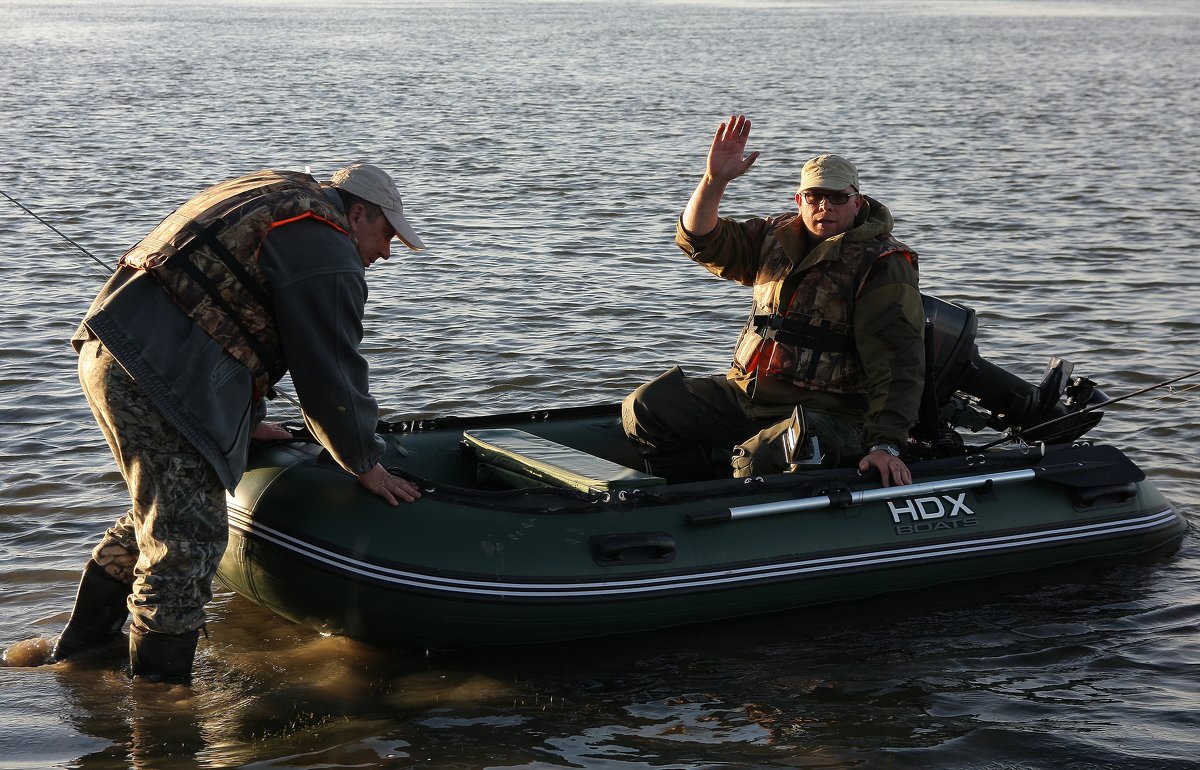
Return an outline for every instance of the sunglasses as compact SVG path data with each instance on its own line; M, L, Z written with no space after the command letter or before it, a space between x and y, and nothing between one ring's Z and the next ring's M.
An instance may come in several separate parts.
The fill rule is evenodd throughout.
M813 191L805 191L800 193L801 196L806 203L810 205L819 205L822 200L826 200L832 205L844 205L853 197L857 196L858 193Z

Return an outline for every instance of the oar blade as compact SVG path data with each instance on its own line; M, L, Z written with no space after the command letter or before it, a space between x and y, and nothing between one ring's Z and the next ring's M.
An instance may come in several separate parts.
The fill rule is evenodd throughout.
M1145 473L1116 447L1108 445L1093 445L1066 448L1048 452L1033 470L1036 478L1051 481L1071 487L1082 488L1139 482L1145 479Z

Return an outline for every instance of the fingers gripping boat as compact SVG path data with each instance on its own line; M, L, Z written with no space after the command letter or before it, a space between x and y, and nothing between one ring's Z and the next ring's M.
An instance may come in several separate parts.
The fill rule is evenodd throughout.
M441 417L380 424L387 446L384 465L424 486L424 498L397 510L364 490L313 442L296 441L260 447L230 503L230 543L218 573L225 585L276 613L317 630L386 645L425 649L538 643L637 631L801 607L1037 569L1081 560L1135 554L1178 543L1187 523L1119 449L1077 440L1099 420L1103 396L1088 379L1070 378L1070 364L1053 358L1042 383L1033 387L980 358L974 344L975 322L971 309L926 297L928 381L923 412L910 444L914 484L884 489L850 469L802 470L756 478L673 484L642 472L640 459L622 432L617 404L465 418ZM961 433L989 427L1026 440L968 446Z

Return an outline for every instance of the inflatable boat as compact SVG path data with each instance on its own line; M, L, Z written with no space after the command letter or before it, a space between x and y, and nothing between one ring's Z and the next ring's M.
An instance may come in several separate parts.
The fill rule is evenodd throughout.
M783 473L743 479L727 477L728 458L715 457L713 479L676 485L648 473L621 428L618 404L467 417L435 416L380 423L385 467L420 484L423 498L396 508L367 492L298 429L297 440L256 447L248 470L229 502L229 545L217 575L226 586L280 615L317 631L419 651L540 643L649 630L855 599L1174 547L1187 527L1185 520L1120 449L1082 438L1098 422L1107 399L1090 380L1072 376L1070 363L1054 358L1036 387L983 360L975 345L975 314L967 307L926 296L928 373L922 414L907 448L913 484L887 488L851 469L807 465L801 450ZM999 439L973 444L966 439L986 429Z

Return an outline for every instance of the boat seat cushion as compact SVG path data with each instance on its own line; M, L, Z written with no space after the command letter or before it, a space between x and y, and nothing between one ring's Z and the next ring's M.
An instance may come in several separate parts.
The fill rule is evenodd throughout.
M617 491L665 484L665 479L632 469L521 430L504 428L466 430L463 434L464 440L474 451L480 463L505 471L513 472L536 483L570 488L581 491Z

